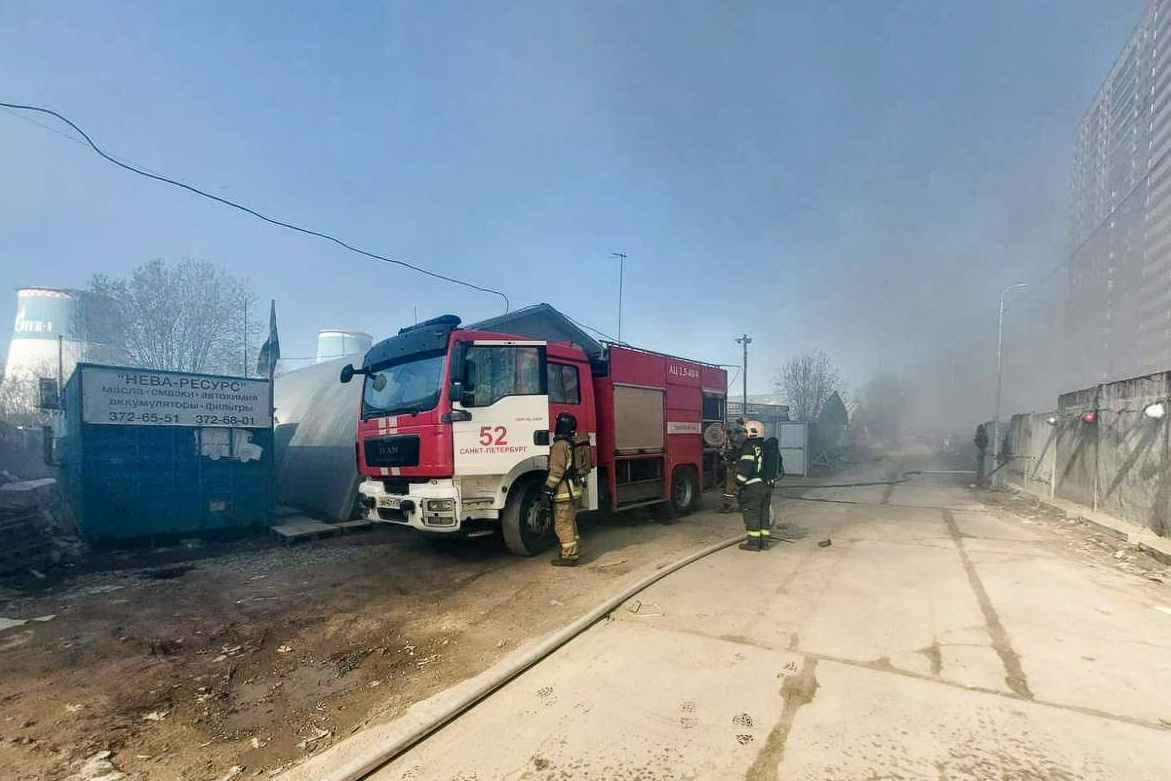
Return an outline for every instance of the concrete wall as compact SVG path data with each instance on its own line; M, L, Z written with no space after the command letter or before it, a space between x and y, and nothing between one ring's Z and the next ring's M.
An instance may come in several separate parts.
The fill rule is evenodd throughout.
M1160 534L1169 534L1167 506L1168 431L1171 421L1150 419L1143 414L1143 408L1152 403L1167 400L1171 391L1171 372L1100 385L1100 403L1102 410L1098 424L1098 508L1107 513L1145 525Z
M1010 444L1013 462L1009 470L1011 480L1037 493L1046 492L1045 481L1051 479L1055 495L1148 528L1164 536L1171 536L1171 417L1159 420L1144 416L1143 409L1154 402L1166 403L1171 414L1171 371L1095 386L1060 396L1056 412L1014 416L1010 424ZM1083 413L1097 411L1097 421L1091 424L1082 420ZM1046 418L1056 418L1056 425L1047 424Z
M1057 475L1056 480L1056 496L1091 507L1096 507L1095 493L1097 464L1097 428L1082 423L1074 412L1072 417L1058 415L1056 442Z
M1053 413L1014 415L1009 425L1009 435L1010 451L1014 456L1006 468L1009 480L1037 494L1049 494L1053 488L1055 471L1058 429L1045 422Z

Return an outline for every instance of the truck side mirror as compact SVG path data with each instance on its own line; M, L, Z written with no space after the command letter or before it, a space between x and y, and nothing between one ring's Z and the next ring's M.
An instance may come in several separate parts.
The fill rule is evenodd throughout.
M450 381L454 383L463 381L465 375L466 361L467 343L458 341L453 343L451 351L450 366Z
M449 398L454 402L467 406L474 388L475 372L475 365L467 361L468 343L457 341L453 343L451 352Z
M450 397L452 401L459 404L464 407L474 406L475 400L474 392L467 387L466 382L462 382L456 381L451 384L450 393Z
M343 384L348 384L352 379L355 373L355 367L351 364L347 364L342 367L340 374L340 382Z

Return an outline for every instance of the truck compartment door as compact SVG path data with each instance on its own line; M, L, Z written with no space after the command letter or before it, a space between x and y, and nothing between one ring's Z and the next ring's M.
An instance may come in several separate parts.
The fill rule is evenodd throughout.
M664 447L665 426L664 413L664 389L614 384L615 448L618 454L661 452Z

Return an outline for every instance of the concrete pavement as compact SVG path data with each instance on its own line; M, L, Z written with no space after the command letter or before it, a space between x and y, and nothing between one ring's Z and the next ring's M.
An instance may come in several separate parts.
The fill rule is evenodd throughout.
M802 499L778 502L782 519L810 530L808 536L760 555L729 548L662 580L627 605L372 777L378 779L864 779L1171 779L1171 615L1152 608L1171 605L1171 587L1076 559L1056 531L980 505L964 489L924 475L898 486L809 490ZM825 536L834 541L827 549L815 544Z

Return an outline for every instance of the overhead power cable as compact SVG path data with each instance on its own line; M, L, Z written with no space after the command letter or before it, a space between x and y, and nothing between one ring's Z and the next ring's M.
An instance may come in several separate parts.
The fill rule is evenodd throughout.
M625 344L598 329L581 322L562 312L563 315L573 323L583 329L594 332L608 341L618 344Z
M21 114L16 111L6 108L0 108L1 111L17 119L45 130L84 147L88 145L82 138L72 134L58 129ZM149 173L158 175L156 172L144 166L135 164L123 158L111 155L120 162L129 165L136 165L140 168Z
M51 116L64 123L77 132L91 149L106 161L131 172L181 189L238 210L271 224L328 241L357 254L376 260L396 265L426 276L481 292L498 296L504 300L506 314L510 307L510 301L505 293L460 279L429 270L405 261L395 259L357 247L330 234L303 227L268 216L241 204L207 192L193 186L124 162L102 150L82 128L65 116L51 109L33 105L0 102L0 107L22 111L29 111Z
M3 111L13 117L71 141L85 146L85 141L78 137L26 116L8 108L4 108Z

